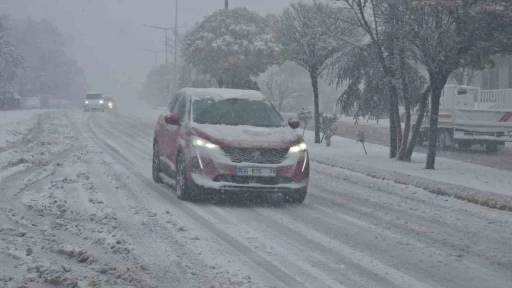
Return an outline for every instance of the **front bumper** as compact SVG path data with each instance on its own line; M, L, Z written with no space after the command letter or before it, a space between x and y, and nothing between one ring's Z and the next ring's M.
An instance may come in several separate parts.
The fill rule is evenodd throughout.
M102 104L100 105L84 105L84 110L85 110L94 111L92 110L102 111L106 110L106 107Z
M234 163L230 161L229 157L219 151L212 152L201 148L197 149L193 148L190 151L188 175L194 186L202 189L226 192L253 193L292 193L296 191L306 191L309 183L309 157L306 151L291 154L286 156L282 163L276 164ZM236 174L239 167L245 167L272 168L276 169L276 176L240 176Z

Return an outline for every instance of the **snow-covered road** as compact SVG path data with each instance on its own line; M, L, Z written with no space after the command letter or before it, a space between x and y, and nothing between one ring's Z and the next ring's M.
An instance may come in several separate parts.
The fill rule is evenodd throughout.
M42 131L16 147L0 152L0 202L0 286L15 287L21 283L41 282L72 287L254 287L508 287L512 281L512 218L510 212L494 210L426 192L412 187L375 179L344 170L313 163L310 189L305 204L287 207L277 199L241 200L224 203L198 203L180 202L169 187L153 183L151 177L151 158L154 119L141 115L61 111L42 115L36 122Z

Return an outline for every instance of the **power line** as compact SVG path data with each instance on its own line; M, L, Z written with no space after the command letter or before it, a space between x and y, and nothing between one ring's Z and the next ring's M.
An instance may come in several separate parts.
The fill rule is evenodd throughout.
M186 27L184 26L179 26L175 25L174 27L165 27L155 26L151 25L143 24L143 26L150 28L161 30L162 30L165 32L165 36L166 58L166 64L168 64L169 63L168 58L169 45L168 40L168 32L169 30L173 30L177 31L177 28ZM178 33L176 32L175 32L176 34Z

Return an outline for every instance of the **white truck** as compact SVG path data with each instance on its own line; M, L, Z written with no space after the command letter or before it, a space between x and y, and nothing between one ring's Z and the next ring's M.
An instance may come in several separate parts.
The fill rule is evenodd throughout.
M440 106L438 122L439 133L438 138L438 147L441 149L448 147L457 145L460 149L467 149L475 145L485 146L488 152L496 152L499 145L505 145L505 142L512 142L512 89L492 90L481 90L477 87L465 86L447 85L443 90L440 102ZM418 144L422 144L427 139L429 123L426 114L418 138ZM416 121L417 113L412 114L412 123Z

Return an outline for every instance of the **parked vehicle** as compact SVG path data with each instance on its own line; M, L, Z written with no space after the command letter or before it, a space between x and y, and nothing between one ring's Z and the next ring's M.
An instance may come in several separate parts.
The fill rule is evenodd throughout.
M93 111L100 111L104 112L107 109L105 105L105 102L103 94L99 93L87 93L85 99L84 108L84 112Z
M205 193L230 192L243 194L252 193L262 194L267 193L281 193L286 201L294 203L302 203L306 197L309 180L309 158L306 144L300 135L292 130L300 127L300 121L290 118L286 124L279 112L260 92L254 91L223 89L195 89L187 88L177 92L168 105L168 114L160 116L156 124L154 135L152 169L154 182L164 182L175 187L179 199L188 200Z
M456 145L460 148L467 149L474 145L478 145L485 146L487 151L492 152L496 152L499 145L503 145L507 142L512 142L512 89L494 90L481 90L477 87L463 86L447 85L443 90L440 102L439 121L438 126L439 130L438 143L439 148L443 148ZM418 140L420 145L427 139L428 131L428 117L425 117ZM418 114L414 114L412 122L416 120Z
M9 110L20 109L22 101L21 97L15 93L10 91L0 91L0 110Z

